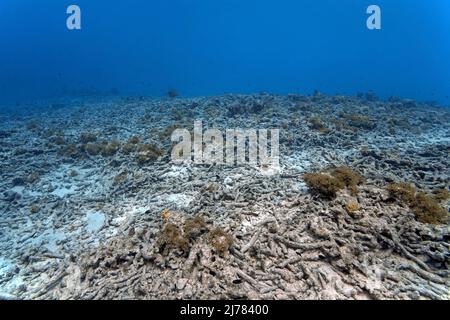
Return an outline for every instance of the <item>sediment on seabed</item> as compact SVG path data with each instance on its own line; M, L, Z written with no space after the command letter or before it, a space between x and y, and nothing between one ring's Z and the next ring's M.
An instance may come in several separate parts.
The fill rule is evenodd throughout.
M450 299L449 263L448 190L450 178L450 110L408 100L377 101L374 97L275 95L261 94L177 99L121 98L79 102L72 100L33 112L2 112L0 136L0 299L357 299ZM280 129L280 173L273 175L264 174L259 168L249 166L175 164L170 161L171 133L176 128L192 129L195 120L202 120L205 128L232 129L237 128Z

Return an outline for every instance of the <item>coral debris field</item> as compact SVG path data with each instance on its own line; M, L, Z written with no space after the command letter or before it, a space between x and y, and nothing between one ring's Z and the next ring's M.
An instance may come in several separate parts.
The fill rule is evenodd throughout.
M136 98L73 99L46 107L12 111L4 108L0 115L0 299L388 299L450 299L450 233L448 222L450 167L450 110L429 104L394 98L382 102L371 95L353 97L316 95L311 96L293 95L228 95L215 97L154 99ZM259 168L249 165L229 166L225 165L175 164L171 162L171 132L177 128L192 129L195 120L202 120L205 128L280 129L280 171L275 175L263 174Z

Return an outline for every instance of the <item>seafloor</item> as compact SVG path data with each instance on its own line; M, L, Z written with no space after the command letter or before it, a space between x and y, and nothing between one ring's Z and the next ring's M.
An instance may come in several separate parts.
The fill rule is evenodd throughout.
M380 102L371 95L356 97L315 95L311 96L258 94L182 99L112 98L73 99L37 108L2 109L0 119L0 299L449 299L450 233L448 222L448 199L445 195L450 181L450 109L396 98ZM175 165L170 160L170 134L174 128L192 128L195 120L203 120L204 127L224 129L243 128L263 129L280 128L281 172L275 175L268 175L249 165ZM344 167L365 178L327 194L305 183L304 173L322 171L320 178L331 177L330 170ZM408 200L406 191L397 198L392 191L393 182L409 183L413 198ZM432 203L417 206L419 196ZM439 221L431 219L436 210L442 214Z

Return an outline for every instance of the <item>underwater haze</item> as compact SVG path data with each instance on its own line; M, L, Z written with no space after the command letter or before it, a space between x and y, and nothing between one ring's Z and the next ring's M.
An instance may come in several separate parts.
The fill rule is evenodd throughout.
M0 6L0 101L4 103L18 103L36 99L57 97L78 92L118 92L124 95L164 96L173 87L183 96L204 96L228 93L310 93L316 89L329 94L354 94L371 90L381 97L399 96L424 101L435 101L445 105L449 105L450 71L450 2L440 0L339 0L274 0L245 1L167 0L94 1L78 0L66 1L2 0ZM81 8L82 30L68 30L66 26L66 8L74 3ZM366 8L372 4L379 5L382 11L382 30L368 30Z
M95 0L0 0L0 300L203 300L191 308L163 307L167 318L196 313L211 300L257 300L253 309L236 306L232 314L270 314L269 305L259 305L259 300L450 300L450 60L450 0L220 0L137 0L117 1Z

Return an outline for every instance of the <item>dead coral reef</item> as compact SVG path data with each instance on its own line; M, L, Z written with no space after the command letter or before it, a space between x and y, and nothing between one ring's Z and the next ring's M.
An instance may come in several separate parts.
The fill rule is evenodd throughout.
M450 235L448 225L440 223L448 206L449 157L448 132L449 110L420 103L411 108L399 100L372 102L373 98L329 97L317 92L314 96L232 95L186 99L151 99L132 97L110 103L103 101L57 112L46 114L32 130L23 130L30 117L7 120L0 135L3 181L1 193L0 248L11 267L0 275L1 292L28 299L449 299L450 273L448 242ZM162 160L171 143L170 136L175 127L192 129L192 118L178 120L186 115L207 117L205 128L283 128L280 138L281 173L269 177L250 166L178 166ZM90 220L102 216L106 219L98 232L85 232ZM115 138L120 143L113 156L101 156L103 150ZM42 174L41 181L27 185L27 177L36 170ZM310 192L304 192L300 178L306 170L306 176ZM412 185L397 184L385 189L386 182L407 181ZM320 119L321 126L304 122L314 117ZM90 131L97 139L87 137L81 141L81 133ZM158 151L140 145L157 143ZM64 132L47 132L59 127L64 127ZM330 129L326 135L319 134L322 127ZM139 166L136 160L140 155L145 166ZM422 131L420 139L410 133ZM359 175L364 172L367 184ZM58 149L63 159L54 154ZM387 135L391 128L395 135ZM49 231L55 234L54 242Z
M445 299L448 294L448 269L447 246L437 237L431 237L428 225L419 223L395 202L385 202L382 190L369 186L361 186L359 195L365 206L359 209L363 218L353 219L338 206L315 201L308 195L302 196L295 206L273 208L269 217L258 216L250 229L240 231L233 237L227 232L209 224L201 217L188 218L178 213L167 210L163 210L163 227L156 234L154 224L142 224L138 227L129 226L123 233L129 235L114 239L72 261L65 260L60 267L77 276L64 279L64 284L46 291L40 298L54 298L69 297L77 299L242 299ZM392 224L392 218L400 221L401 229ZM382 211L375 210L381 204L385 205Z

